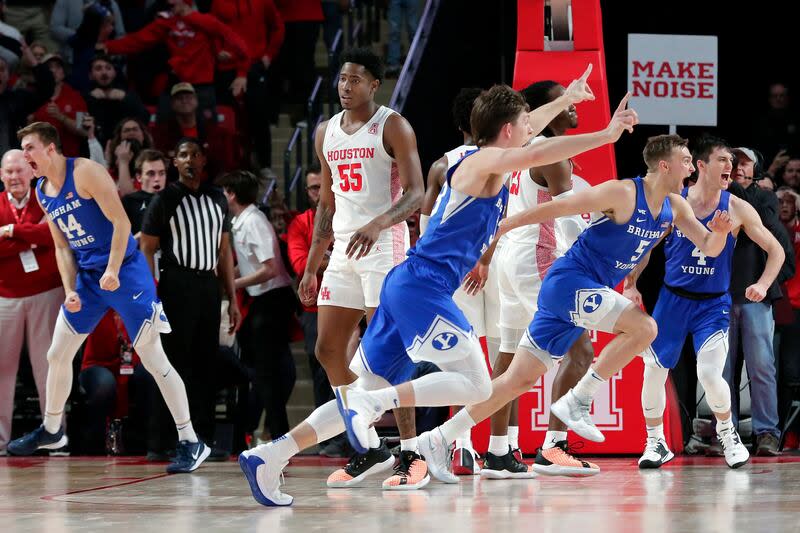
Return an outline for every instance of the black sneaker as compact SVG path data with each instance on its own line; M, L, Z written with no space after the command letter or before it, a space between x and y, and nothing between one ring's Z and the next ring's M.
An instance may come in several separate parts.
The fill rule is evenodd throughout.
M167 466L166 472L171 474L180 473L188 473L193 471L199 467L208 457L212 450L201 441L193 443L186 441L180 441L176 449L176 456L174 462Z
M398 463L395 468L395 473L383 482L382 486L384 490L414 490L422 488L429 483L430 479L426 462L418 453L409 450L405 450L400 452L400 458Z
M330 488L344 488L353 486L358 484L367 477L390 470L395 463L395 459L389 450L384 440L381 440L381 445L377 448L369 448L366 453L353 455L345 467L337 470L330 475L327 480L327 486Z
M674 454L669 449L665 440L661 438L647 437L646 446L644 451L638 462L639 469L657 469L674 458Z
M488 479L527 479L534 478L538 475L523 462L520 462L509 446L508 453L502 456L497 456L490 452L486 453L483 467L480 473L481 476Z
M26 435L14 440L9 443L7 449L10 454L20 456L28 456L40 449L53 450L61 449L67 445L68 439L64 432L62 427L54 434L48 432L42 425Z

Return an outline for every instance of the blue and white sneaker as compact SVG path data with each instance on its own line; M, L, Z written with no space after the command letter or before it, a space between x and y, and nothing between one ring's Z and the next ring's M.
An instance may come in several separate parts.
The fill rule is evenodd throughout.
M176 456L173 462L167 466L166 471L171 474L178 473L188 473L195 470L207 459L211 452L211 448L200 441L193 443L185 440L179 442L176 451Z
M346 432L349 441L357 453L364 454L369 450L369 428L372 424L380 419L384 412L380 405L371 397L368 392L346 386L336 386L335 391L337 406L345 424Z
M281 492L282 474L283 468L288 464L288 460L280 461L273 452L273 447L266 445L261 445L256 448L242 452L239 456L238 462L242 471L246 477L250 487L252 495L257 502L265 506L290 506L293 502L293 497Z
M8 445L7 450L11 455L26 456L31 455L39 449L57 450L67 445L68 439L64 432L63 427L59 428L58 432L54 434L47 431L42 425L30 433L12 441Z

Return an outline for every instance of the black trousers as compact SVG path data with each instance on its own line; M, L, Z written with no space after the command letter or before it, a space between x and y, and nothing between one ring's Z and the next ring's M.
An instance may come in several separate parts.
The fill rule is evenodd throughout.
M170 334L162 334L161 339L168 359L181 376L185 385L194 429L200 438L210 445L214 442L216 385L213 367L219 347L220 312L221 300L219 280L212 272L199 272L171 267L162 270L158 288L158 294L172 329ZM173 429L174 423L161 399L161 415L157 422L161 428L165 428L164 413ZM167 441L161 440L162 446L149 448L154 451L165 450L163 444L174 444L176 433L172 428ZM150 434L157 440L164 434L160 434Z
M266 425L272 439L278 438L290 430L286 409L286 405L296 382L296 369L289 345L289 333L296 303L293 289L287 286L269 291L254 298L239 333L239 340L244 363L254 370L254 380L250 398L250 414L248 430L253 431L258 425L262 411L266 408Z

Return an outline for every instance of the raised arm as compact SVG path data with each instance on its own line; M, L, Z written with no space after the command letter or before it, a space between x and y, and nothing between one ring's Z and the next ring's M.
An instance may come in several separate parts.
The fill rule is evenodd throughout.
M593 67L591 62L581 77L572 81L563 94L554 100L531 111L529 115L529 124L535 135L538 135L558 114L571 105L574 105L584 101L590 101L596 99L588 84L588 79Z
M431 215L437 199L444 183L447 169L447 157L443 156L434 162L430 168L427 176L426 185L426 189L421 208L420 225L420 236L423 235L427 227L428 219Z
M673 212L673 223L705 256L716 257L723 251L729 233L732 227L730 217L727 211L716 211L714 216L708 225L708 229L699 222L687 201L679 194L669 194Z
M402 198L385 212L374 219L353 234L346 250L348 257L359 259L368 254L382 231L404 221L420 207L424 193L421 165L418 154L415 134L407 120L398 114L394 114L387 119L384 131L384 140L389 152L395 159L401 185L404 191Z
M759 302L763 300L769 288L775 280L779 273L786 258L783 248L777 239L766 229L754 208L749 204L735 197L731 197L731 208L741 223L742 228L750 239L767 253L767 260L762 274L756 283L746 288L745 295L750 301Z
M638 116L634 110L626 108L630 94L625 94L607 127L603 130L587 134L562 136L545 139L522 148L501 149L492 147L482 149L468 160L469 171L481 174L501 174L527 168L543 166L567 159L603 145L616 142L624 131L632 132L634 127L638 122Z
M564 216L593 212L617 211L627 200L628 204L634 191L629 182L612 180L581 191L567 197L549 201L530 208L518 214L501 221L499 236L518 227L542 222Z
M93 161L85 159L79 159L80 163L75 172L75 179L77 190L94 199L103 213L113 226L113 232L108 263L105 272L100 280L100 288L104 290L113 291L119 287L119 270L124 259L127 246L131 233L131 225L122 205L116 185L106 169Z

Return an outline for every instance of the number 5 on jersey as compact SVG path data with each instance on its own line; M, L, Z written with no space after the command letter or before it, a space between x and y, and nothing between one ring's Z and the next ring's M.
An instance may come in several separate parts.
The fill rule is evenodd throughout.
M340 188L343 192L347 192L351 191L356 192L362 190L362 175L358 172L362 167L361 162L348 165L338 165L338 170L340 182Z
M57 222L60 229L66 236L68 240L73 240L73 231L79 237L84 235L85 232L75 218L73 214L69 214L67 218L67 223L65 224L62 218L58 218Z

